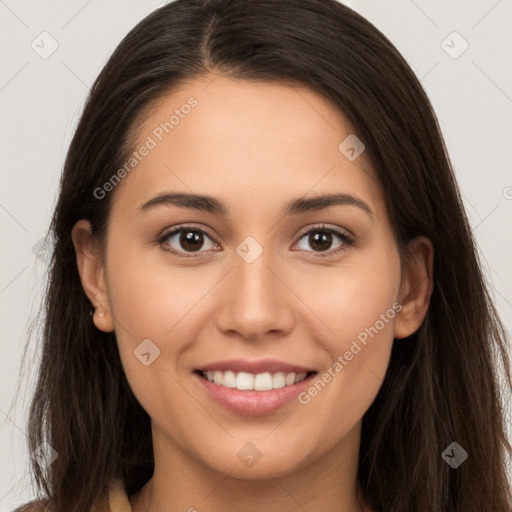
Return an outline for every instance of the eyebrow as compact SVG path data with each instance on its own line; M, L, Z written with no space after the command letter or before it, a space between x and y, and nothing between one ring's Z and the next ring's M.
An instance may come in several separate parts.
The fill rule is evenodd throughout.
M167 205L171 205L211 213L225 217L229 217L229 207L221 201L211 196L185 193L162 193L145 202L140 208L141 211L145 212L158 206ZM358 207L370 216L373 216L373 212L367 203L361 199L351 194L340 193L319 195L307 198L300 197L291 201L282 209L282 216L291 216L313 211L318 211L336 205L346 205Z

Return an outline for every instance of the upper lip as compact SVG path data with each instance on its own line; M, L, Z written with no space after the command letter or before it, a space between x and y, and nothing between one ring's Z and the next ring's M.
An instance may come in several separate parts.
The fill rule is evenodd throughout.
M232 359L228 360L219 361L204 365L198 368L197 371L212 371L216 370L221 371L225 371L230 370L236 372L245 372L255 374L270 372L299 373L306 373L312 371L312 369L297 365L273 359L252 360L240 359Z

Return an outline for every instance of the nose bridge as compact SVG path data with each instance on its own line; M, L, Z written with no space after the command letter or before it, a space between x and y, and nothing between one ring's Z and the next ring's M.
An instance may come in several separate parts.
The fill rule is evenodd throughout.
M218 317L219 327L223 331L233 330L238 331L244 338L257 338L270 331L285 331L291 328L293 320L289 291L287 296L286 288L276 276L278 266L272 250L262 247L255 239L247 238L237 247L233 259L234 269L230 272L223 294L221 310Z
M239 295L238 300L242 301L246 298L252 298L254 303L259 303L260 307L276 299L273 295L277 292L275 284L275 275L268 269L272 267L273 258L270 249L261 252L254 260L250 259L246 259L239 253L243 251L244 244L241 244L237 250L239 257L239 261L235 261L234 277L236 281L234 284ZM255 249L250 247L247 255L250 256Z

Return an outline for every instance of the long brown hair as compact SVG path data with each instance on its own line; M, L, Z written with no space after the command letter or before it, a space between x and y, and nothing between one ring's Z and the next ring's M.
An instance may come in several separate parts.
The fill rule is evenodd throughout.
M512 499L505 466L512 449L506 437L502 404L512 388L506 334L493 305L483 277L476 248L438 122L431 105L416 76L390 41L367 20L335 0L178 0L153 11L122 40L93 85L67 155L51 230L55 243L46 295L41 366L29 418L29 451L46 440L59 456L46 470L34 461L32 469L39 489L55 512L87 512L94 501L105 498L111 480L122 477L130 495L140 489L151 477L154 465L149 417L136 400L125 377L114 335L97 331L90 317L91 305L81 286L71 235L72 226L80 219L89 219L98 237L105 233L113 192L98 200L93 191L110 179L132 151L133 136L145 110L183 81L214 71L236 78L300 83L314 90L344 114L366 145L366 151L385 197L390 218L400 247L419 234L430 238L435 248L434 289L428 314L418 331L407 339L394 342L390 364L380 392L363 419L358 478L366 498L375 511L404 512L510 512ZM469 454L468 460L454 470L440 455L454 441ZM499 367L505 371L504 385L499 383Z

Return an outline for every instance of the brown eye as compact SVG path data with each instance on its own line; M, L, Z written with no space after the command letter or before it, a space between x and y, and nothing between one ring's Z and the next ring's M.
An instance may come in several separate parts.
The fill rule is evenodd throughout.
M198 228L184 227L179 227L165 234L159 241L163 248L169 252L187 257L187 253L199 253L204 252L200 250L204 248L209 249L216 249L218 246L204 230Z
M316 232L309 235L308 241L311 247L315 250L321 251L328 250L332 244L332 234L327 232Z
M299 242L299 249L309 252L325 253L326 256L335 254L355 244L353 238L343 231L334 228L322 227L321 227L311 229L302 235L301 240L305 240L306 244ZM312 250L308 250L304 245L309 245ZM337 245L333 246L336 242L336 239L338 239ZM323 256L325 254L318 254Z
M185 230L181 232L181 234L178 240L181 247L188 251L196 251L200 249L204 242L202 234L195 231Z

